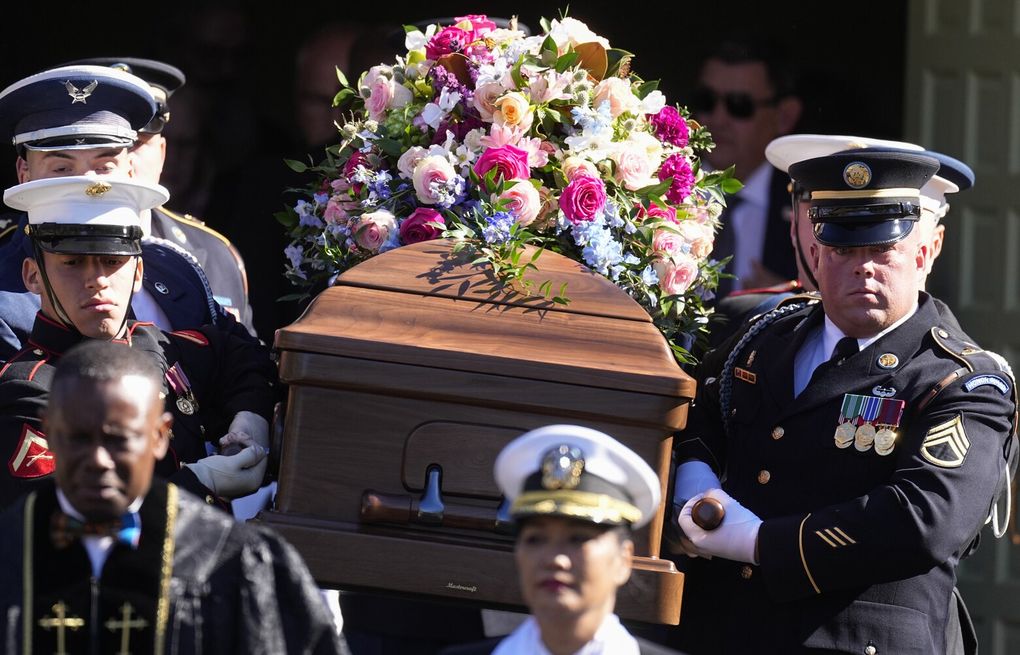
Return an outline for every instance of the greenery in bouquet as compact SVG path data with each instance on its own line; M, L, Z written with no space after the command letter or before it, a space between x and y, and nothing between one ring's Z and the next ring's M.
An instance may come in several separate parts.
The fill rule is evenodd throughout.
M327 148L324 162L288 162L293 169L315 176L297 204L277 216L290 232L287 277L307 293L360 262L399 246L442 237L451 238L476 261L488 263L509 289L568 304L570 290L524 279L544 248L573 258L621 287L648 311L681 363L692 362L691 345L705 333L710 310L705 306L717 285L722 263L710 257L724 195L740 188L731 171L703 171L697 153L713 147L708 131L690 119L686 108L669 104L654 81L644 81L631 71L632 54L615 48L574 17L542 22L543 34L528 36L514 25L502 29L483 15L457 17L455 24L406 29L406 54L363 73L353 87L338 69L341 88L333 103L353 102L353 111L339 127L339 143Z

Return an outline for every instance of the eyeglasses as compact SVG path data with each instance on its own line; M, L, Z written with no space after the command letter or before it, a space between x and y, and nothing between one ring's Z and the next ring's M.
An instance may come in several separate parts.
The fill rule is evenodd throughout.
M720 94L707 87L699 87L691 94L690 107L694 112L703 113L709 113L714 110L718 101L722 100L725 107L730 116L737 119L748 119L754 115L758 107L765 106L773 106L779 101L777 97L761 99L755 99L747 92L731 92Z

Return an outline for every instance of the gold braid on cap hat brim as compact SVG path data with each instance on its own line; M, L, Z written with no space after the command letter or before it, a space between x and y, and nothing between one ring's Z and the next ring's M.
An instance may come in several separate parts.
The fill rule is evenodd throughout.
M918 189L910 188L890 188L886 189L860 190L812 191L811 196L812 200L885 198L891 197L916 198L920 198L920 193Z
M641 519L642 513L636 506L604 494L573 490L542 490L523 493L513 502L510 512L515 519L538 515L553 515L589 521L594 523L635 524Z

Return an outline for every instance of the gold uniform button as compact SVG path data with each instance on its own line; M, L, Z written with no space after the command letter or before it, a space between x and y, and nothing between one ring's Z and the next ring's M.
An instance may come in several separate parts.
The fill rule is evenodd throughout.
M779 440L784 436L785 432L784 428L780 426L776 426L772 431L771 435L774 440Z
M211 505L215 504L215 500L213 496L211 495L206 495L204 501L205 499L206 504Z
M751 579L752 575L753 575L753 571L752 567L748 565L743 565L740 570L740 574L743 579L747 580Z
M757 481L762 485L766 484L770 481L771 475L768 470L761 470L757 477Z

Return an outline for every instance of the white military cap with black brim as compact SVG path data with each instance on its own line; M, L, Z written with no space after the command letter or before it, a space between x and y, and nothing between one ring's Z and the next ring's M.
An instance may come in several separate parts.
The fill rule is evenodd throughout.
M134 57L98 57L73 61L66 65L92 65L108 67L135 75L148 83L157 105L157 111L149 122L138 129L140 133L160 134L170 118L168 101L172 94L186 83L186 76L179 68L161 61Z
M658 509L661 499L660 479L644 460L620 442L599 431L575 425L550 425L530 431L510 442L497 456L494 466L496 484L511 504L510 514L517 521L538 516L554 516L608 526L629 525L636 529L648 523Z
M167 203L170 194L164 187L130 179L85 175L35 180L9 188L4 193L4 202L13 209L26 211L28 215L27 235L41 250L54 253L90 255L141 255L141 233L140 212Z
M0 92L0 136L18 147L44 151L131 146L137 138L137 131L152 119L157 107L149 85L138 77L122 71L102 66L76 65L53 68L20 80Z
M815 239L821 244L836 247L857 247L889 245L907 237L920 217L921 211L920 190L939 168L938 159L911 152L874 152L867 150L858 150L800 161L790 166L789 174L796 183L811 193L811 204L808 215L812 222Z

